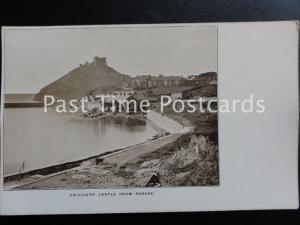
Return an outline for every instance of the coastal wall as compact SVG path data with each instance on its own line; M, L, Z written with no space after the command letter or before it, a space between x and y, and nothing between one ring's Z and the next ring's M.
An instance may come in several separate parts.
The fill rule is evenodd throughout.
M39 101L35 101L33 100L34 94L5 94L4 104L5 108L26 108L31 107L42 107L44 106L43 102Z
M151 110L147 113L147 119L156 124L163 129L171 133L186 133L188 128L183 126L183 125L170 118L166 116Z
M44 107L44 103L42 102L22 102L10 103L6 103L5 101L5 108L25 108L40 107Z

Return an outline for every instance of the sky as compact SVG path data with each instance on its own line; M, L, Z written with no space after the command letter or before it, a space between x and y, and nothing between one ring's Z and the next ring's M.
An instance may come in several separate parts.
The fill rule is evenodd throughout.
M107 64L119 72L133 76L146 74L157 75L161 74L166 75L173 75L186 76L211 71L217 71L217 27L212 27L190 26L168 27L100 27L78 28L16 29L5 29L4 34L4 76L5 93L36 93L43 87L61 77L77 67L80 63L91 62L94 56L107 57Z

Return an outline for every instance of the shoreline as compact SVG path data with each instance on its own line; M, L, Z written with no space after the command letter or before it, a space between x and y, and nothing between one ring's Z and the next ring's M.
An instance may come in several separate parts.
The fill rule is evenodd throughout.
M181 126L182 129L178 132L175 130L170 129L166 126L162 127L160 123L155 120L149 119L147 114L147 121L151 122L154 127L159 130L159 134L157 138L152 137L152 139L139 143L135 145L125 147L120 149L116 149L96 155L90 156L84 158L78 159L63 163L50 166L43 168L31 170L21 174L17 174L11 175L4 177L4 190L8 186L8 190L20 187L29 184L37 182L54 176L59 174L66 173L79 167L84 163L94 159L101 158L107 161L108 158L110 162L115 162L119 155L125 154L140 147L144 147L149 144L153 145L159 141L163 146L170 143L166 141L164 142L165 139L172 139L172 137L179 137L186 133L190 132L192 128L177 121L172 118L165 115L160 117L164 119L163 120L167 119L171 120ZM146 146L151 149L145 152L155 151L159 147L153 148L150 146ZM31 180L35 176L40 177L40 178ZM150 112L158 115L160 114L156 112L152 111ZM134 157L138 157L138 155L130 157ZM13 186L10 189L9 186ZM122 162L125 163L124 159ZM26 183L26 178L28 180Z
M35 169L33 169L24 173L14 174L4 176L4 182L17 180L19 176L21 178L24 177L31 176L33 175L46 173L45 177L46 176L49 175L53 173L65 171L74 168L81 165L79 164L81 163L95 158L102 157L112 155L126 150L146 143L150 141L151 140L147 140L147 141L134 145L125 147L123 148L113 150L101 153L97 155L93 155L78 159L74 159L70 161L41 168ZM60 169L58 168L63 168L65 167L69 167L65 169ZM50 172L45 172L49 170Z

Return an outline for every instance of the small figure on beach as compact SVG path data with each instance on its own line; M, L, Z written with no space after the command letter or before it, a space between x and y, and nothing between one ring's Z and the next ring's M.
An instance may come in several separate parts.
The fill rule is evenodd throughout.
M25 159L24 161L23 159L22 164L20 168L19 173L24 173L25 171Z

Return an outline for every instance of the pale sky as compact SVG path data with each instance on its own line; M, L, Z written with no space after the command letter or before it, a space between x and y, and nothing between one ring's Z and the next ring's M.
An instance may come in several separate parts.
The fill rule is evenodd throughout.
M4 35L4 45L5 93L37 93L42 87L59 78L86 61L91 62L94 56L107 57L107 64L119 72L133 76L147 74L156 75L160 74L167 75L182 75L186 76L211 71L217 71L217 27L207 27L193 26L191 27L142 27L118 28L114 27L96 28L72 28L64 29L60 28L40 29L6 29Z

